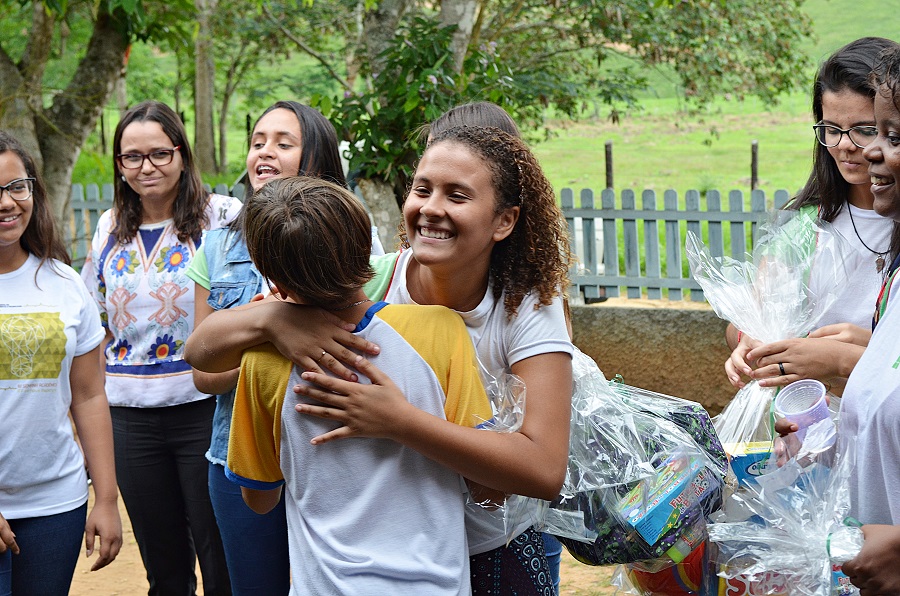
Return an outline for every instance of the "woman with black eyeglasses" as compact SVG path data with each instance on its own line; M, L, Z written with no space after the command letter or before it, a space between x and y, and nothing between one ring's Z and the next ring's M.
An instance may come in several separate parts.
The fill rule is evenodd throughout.
M756 379L764 386L781 386L800 379L812 378L824 381L838 395L871 336L872 314L887 268L900 247L900 237L893 221L875 214L868 165L862 151L877 135L874 118L874 90L867 80L883 50L895 44L887 39L868 37L853 41L830 56L820 68L813 87L813 103L815 143L813 170L806 185L788 206L830 222L856 252L850 259L861 264L851 270L846 290L819 322L820 327L805 338L791 339L764 345L729 326L726 338L734 350L725 367L729 380L737 387L743 386L742 375Z
M195 388L190 367L182 358L184 342L193 328L194 282L184 274L200 242L202 231L226 226L240 210L240 201L204 191L182 122L173 110L160 102L146 101L126 112L114 134L115 197L113 209L101 216L82 275L98 303L107 335L105 354L106 387L112 414L118 482L147 573L151 594L194 594L196 586L195 561L199 559L205 594L231 594L222 544L208 494L206 450L209 446L215 400Z
M100 552L91 570L99 569L114 560L122 543L122 527L118 512L111 425L99 360L100 346L104 333L94 302L77 273L69 265L69 258L56 230L48 196L32 159L16 139L0 130L0 420L4 421L0 441L0 595L67 594L83 543L88 554ZM85 462L93 479L94 505L88 514L88 483ZM77 446L70 417L81 438L84 456Z

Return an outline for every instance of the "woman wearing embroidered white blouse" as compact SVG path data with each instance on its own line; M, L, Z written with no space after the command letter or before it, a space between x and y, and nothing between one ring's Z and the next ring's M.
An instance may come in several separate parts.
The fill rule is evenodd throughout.
M99 305L109 339L105 353L107 392L111 407L119 485L147 571L151 594L193 594L196 586L195 559L199 559L205 594L231 594L224 555L207 488L205 452L209 444L215 400L194 387L190 367L182 360L183 344L193 327L194 284L184 273L200 242L202 230L225 226L239 212L239 200L204 192L183 125L176 113L165 104L147 100L128 111L118 125L114 138L116 179L114 208L101 217L83 274Z

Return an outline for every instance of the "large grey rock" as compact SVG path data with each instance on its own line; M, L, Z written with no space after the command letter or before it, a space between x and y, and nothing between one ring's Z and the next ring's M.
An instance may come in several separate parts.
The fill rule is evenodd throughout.
M725 322L718 318L708 306L684 303L683 308L664 301L634 301L622 299L589 306L572 306L574 343L597 362L608 379L620 373L627 384L699 402L713 414L718 413L737 392L725 378L723 364L730 353L724 341Z

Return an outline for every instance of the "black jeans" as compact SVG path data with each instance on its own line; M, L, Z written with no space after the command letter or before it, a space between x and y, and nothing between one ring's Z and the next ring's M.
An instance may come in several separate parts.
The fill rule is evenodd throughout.
M118 483L147 573L150 596L193 596L196 589L195 556L199 561L205 595L230 595L231 590L222 543L210 500L207 481L208 462L205 457L210 441L215 400L211 398L182 405L154 408L111 407Z

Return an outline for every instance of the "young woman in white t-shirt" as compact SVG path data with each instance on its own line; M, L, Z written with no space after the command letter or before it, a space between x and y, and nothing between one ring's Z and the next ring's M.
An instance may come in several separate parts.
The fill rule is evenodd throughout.
M79 276L68 266L69 258L59 239L46 193L33 161L18 141L7 133L0 131L0 416L4 429L0 437L0 595L64 594L69 591L83 535L89 556L95 549L95 537L100 537L99 556L91 570L102 568L116 558L122 542L122 527L118 512L111 423L99 362L100 344L104 334L95 305ZM85 461L93 483L96 502L87 516L88 487ZM82 443L83 455L76 444L69 414Z
M883 50L894 43L886 39L867 37L852 42L834 53L820 67L813 89L813 106L815 139L814 166L808 182L787 208L812 211L835 228L858 254L861 266L850 272L845 293L822 317L819 328L810 333L808 338L794 338L763 345L729 325L725 338L734 351L725 364L726 374L735 387L743 386L742 376L758 380L761 386L781 386L803 378L820 379L839 393L870 337L873 307L888 266L896 255L890 248L900 246L897 225L874 211L868 168L863 150L876 136L873 107L874 91L868 83L868 77Z

